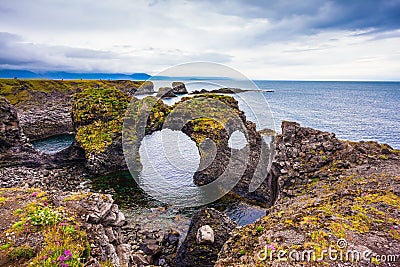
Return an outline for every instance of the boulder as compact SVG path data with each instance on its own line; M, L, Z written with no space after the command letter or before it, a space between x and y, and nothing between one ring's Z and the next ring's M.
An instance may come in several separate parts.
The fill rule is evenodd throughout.
M212 208L208 208L198 211L192 218L188 232L186 237L179 249L176 259L176 265L181 267L186 266L213 266L218 257L218 253L229 236L230 231L236 227L236 223L231 220L228 216Z
M212 228L208 225L204 225L199 228L197 232L196 240L198 244L208 244L206 243L213 244L214 242L214 232Z
M153 82L149 81L145 81L137 90L137 88L133 88L135 89L130 92L136 95L145 94L151 94L155 93L154 89L154 85Z
M188 92L184 83L182 82L173 82L172 85L172 90L174 94L187 94Z
M157 97L165 98L176 97L176 94L174 93L172 88L170 87L160 87L158 93L157 92Z

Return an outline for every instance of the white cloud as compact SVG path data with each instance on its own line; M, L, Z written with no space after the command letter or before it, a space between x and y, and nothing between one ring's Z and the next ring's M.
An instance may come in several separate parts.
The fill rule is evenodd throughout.
M0 48L0 67L36 69L123 72L146 72L154 74L172 65L192 61L213 61L226 64L236 68L252 78L285 79L399 79L399 34L398 30L384 31L380 25L359 30L359 25L349 19L349 14L343 12L343 6L329 2L320 5L318 1L260 1L256 3L243 1L149 1L141 0L137 1L109 0L95 2L86 0L78 1L55 1L47 0L29 1L15 0L2 3L0 22L0 31L20 35L20 39L4 39ZM332 27L333 23L332 15L339 17L337 23L345 29ZM373 18L364 24L370 26ZM369 29L377 32L365 34Z

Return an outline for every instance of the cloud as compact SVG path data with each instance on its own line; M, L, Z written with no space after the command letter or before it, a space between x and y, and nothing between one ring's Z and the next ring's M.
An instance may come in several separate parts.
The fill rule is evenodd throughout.
M154 74L171 65L192 61L213 61L235 66L251 76L264 77L273 72L276 79L295 77L312 79L313 75L321 77L326 74L332 63L341 60L349 69L352 64L356 70L351 72L354 78L364 77L363 68L381 77L390 77L384 73L400 72L395 60L399 51L396 47L400 38L400 0L377 1L315 0L246 1L242 0L203 1L157 0L149 1L107 0L94 2L87 0L56 1L46 0L31 1L25 0L3 1L0 11L0 33L0 67L60 70L130 72L147 72ZM359 59L374 58L361 67ZM307 66L308 75L299 67ZM344 74L335 71L338 80ZM277 68L271 72L271 67Z
M290 0L270 1L257 1L232 0L223 2L222 6L215 6L220 10L225 10L225 12L241 16L261 18L266 18L277 24L286 21L302 21L301 26L304 26L304 30L308 29L321 30L329 29L342 30L363 30L372 28L376 30L383 31L397 29L400 27L400 0L385 0L381 1L371 0L354 0L350 1L346 0L314 0L294 1ZM232 5L236 8L227 8Z

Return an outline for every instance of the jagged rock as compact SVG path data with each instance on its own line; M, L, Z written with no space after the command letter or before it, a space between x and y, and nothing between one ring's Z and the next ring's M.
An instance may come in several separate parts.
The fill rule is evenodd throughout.
M128 266L131 262L130 256L131 252L131 246L124 242L121 232L121 227L125 222L125 216L119 211L118 206L114 204L111 195L104 195L96 193L78 194L64 193L53 196L53 201L56 206L61 205L66 207L70 210L76 211L84 222L84 227L88 235L88 239L91 240L91 258L92 264L87 266L99 266L98 262L109 260L113 265L118 267Z
M172 92L175 94L187 94L188 92L184 83L182 82L172 82Z
M156 240L152 239L145 239L141 245L140 243L140 248L144 253L148 255L153 256L161 252L161 247L158 245Z
M146 81L138 88L131 88L133 89L129 92L132 94L133 92L135 95L146 94L151 94L155 93L154 88L154 83L150 81Z
M122 140L117 139L112 141L114 142L106 148L104 152L100 152L92 151L86 161L86 167L88 171L93 175L102 175L110 173L117 171L126 170L128 169L126 165L125 158L123 153L122 144Z
M118 245L117 250L117 254L119 258L120 266L124 267L129 265L131 261L130 256L131 248L129 244L120 244L122 245Z
M157 97L166 98L172 97L176 97L176 94L174 93L172 88L170 87L160 87L158 93L157 92Z
M370 251L371 255L392 254L399 250L400 244L394 235L385 233L398 230L395 218L399 217L400 211L395 203L399 201L399 168L400 154L387 145L381 145L375 142L352 142L338 140L334 134L300 126L294 122L282 122L282 134L276 136L276 156L273 164L274 176L279 179L279 197L267 216L250 225L236 229L230 233L230 237L221 250L216 266L244 266L273 265L282 263L275 257L262 259L257 256L266 254L265 251L283 247L299 247L298 251L305 251L310 248L308 244L318 242L320 250L335 244L342 238L346 239L348 249L353 250L357 248L359 252ZM324 258L320 264L328 266L336 266L337 262ZM371 264L371 260L361 260L360 264L364 266ZM390 214L385 212L389 206L391 210ZM291 266L296 262L287 262Z
M239 108L238 103L234 98L228 97L226 99L231 107L231 111L238 114L230 118L222 130L212 129L209 127L197 127L191 120L183 126L182 131L196 141L192 136L201 135L205 135L208 139L213 140L209 146L206 141L198 145L200 152L200 166L193 176L193 180L196 185L201 186L211 183L223 174L232 177L238 177L238 182L231 191L238 196L265 206L271 206L275 200L275 192L272 190L277 187L277 177L268 174L268 166L270 166L273 156L273 143L267 144L257 131L255 123L248 121L243 113ZM245 147L239 150L230 148L228 143L229 137L229 133L233 133L238 127L238 125L242 125L243 130L246 134L247 143ZM206 157L210 155L210 159ZM200 128L200 133L197 129Z
M0 97L0 152L4 152L8 149L21 143L22 140L22 136L16 109L10 104L8 100L3 97Z
M71 116L71 105L69 101L70 96L58 97L49 97L49 99L43 103L43 106L32 106L20 108L18 110L21 126L26 136L32 141L56 135L72 133L74 129Z
M236 223L231 220L228 216L214 209L209 208L201 210L195 214L192 218L187 235L181 246L180 246L176 260L176 266L180 267L187 266L214 266L219 251L229 236L229 232L236 227ZM214 235L214 242L200 243L200 244L196 242L198 229L206 225L207 225L213 229Z
M14 106L11 105L7 99L0 97L0 167L18 166L37 167L42 165L51 161L50 157L42 154L35 150L25 137L19 123L17 112Z
M137 264L138 267L146 266L150 265L145 256L141 254L137 253L136 253L132 255L133 260L135 264Z

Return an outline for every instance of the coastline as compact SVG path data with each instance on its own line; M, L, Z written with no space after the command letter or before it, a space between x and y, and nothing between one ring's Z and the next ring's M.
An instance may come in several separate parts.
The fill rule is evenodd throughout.
M200 255L204 256L203 263L220 266L236 264L255 264L257 251L262 249L264 243L272 243L277 247L281 246L278 233L289 238L281 244L286 244L307 247L307 243L317 242L318 249L322 249L332 242L345 235L347 241L356 243L362 240L365 247L376 253L380 252L379 247L373 244L373 237L370 232L381 237L389 232L389 237L379 239L381 247L390 244L393 253L400 250L398 235L399 191L399 151L375 142L350 142L337 139L334 134L303 127L296 123L284 122L282 126L282 134L276 136L276 156L268 181L261 193L271 196L273 200L266 200L270 209L270 214L251 225L232 231L229 241L227 234L223 234L223 241L206 243L190 241ZM4 129L1 164L2 187L21 187L26 189L19 188L3 190L4 203L13 203L14 199L13 192L23 192L26 199L36 201L34 188L38 187L43 189L43 197L49 196L54 207L65 206L63 200L56 199L60 196L81 189L71 200L72 206L81 205L80 201L94 197L96 201L88 201L86 214L77 208L76 215L82 218L76 221L88 234L93 227L92 222L105 228L92 233L94 241L90 255L94 267L108 259L115 266L124 266L128 261L140 265L163 263L172 266L178 251L179 235L173 230L160 237L159 233L142 233L129 244L124 243L123 231L140 231L140 229L124 229L125 218L109 196L87 193L84 184L90 175L125 169L118 133L111 136L111 142L105 147L96 147L97 141L84 146L78 140L69 148L52 156L36 152L24 135L24 127L45 127L39 122L34 126L20 123L18 119L22 109L17 109L2 99L2 114ZM68 105L67 114L72 112L75 116L70 121L64 120L73 126L72 132L78 132L80 127L91 127L94 121L99 120L103 122L118 121L120 116L104 119L104 106L98 107L99 113L92 110L85 110L86 106ZM326 224L313 224L313 229L302 228L301 222L317 216L319 211L327 202L331 204L343 198L350 201L340 204L340 208L325 216ZM107 94L94 96L105 98L110 96L110 92L118 94L118 104L114 108L125 102L120 96L129 95L131 87L127 86L122 89L108 88ZM69 96L75 95L75 99L81 100L93 96L91 91L87 94L79 94L83 91L100 88L92 85L87 89L67 92ZM214 132L214 128L200 128L197 134L210 135L222 140L225 136ZM356 210L353 215L345 213L356 208L352 204L355 198L362 205L370 205L371 209ZM17 242L1 252L2 257L9 258L11 252L22 245ZM149 132L157 131L163 118L154 116ZM331 217L339 218L343 224L348 226L337 230L332 223ZM56 101L64 99L66 95L53 94L42 95ZM107 231L107 238L100 238L110 242L99 244L99 232ZM380 204L391 209L391 214L382 216ZM201 136L193 134L193 128L188 128L185 132L195 140ZM167 113L168 106L160 104L157 108L157 112ZM222 98L240 111L231 97ZM301 233L301 244L295 239L293 231ZM299 207L309 209L309 213L305 214L296 212ZM322 239L315 240L307 234L317 233ZM377 200L359 197L376 195ZM355 227L355 223L365 225L368 229ZM49 127L51 135L60 133ZM238 193L240 197L251 200L249 196ZM255 238L258 242L256 247L251 247ZM10 259L22 263L24 258ZM40 253L40 248L35 246L35 253ZM375 182L380 176L382 184ZM90 207L97 202L99 207ZM335 263L327 260L328 266ZM347 195L343 193L343 188L348 191ZM369 216L376 219L369 221ZM16 215L15 220L22 219ZM270 227L271 221L276 225ZM328 197L317 197L328 194ZM105 203L98 201L103 198ZM47 116L53 116L51 111ZM213 171L219 171L217 166ZM204 251L214 251L208 254ZM112 231L106 229L111 226ZM110 162L114 169L109 167Z

